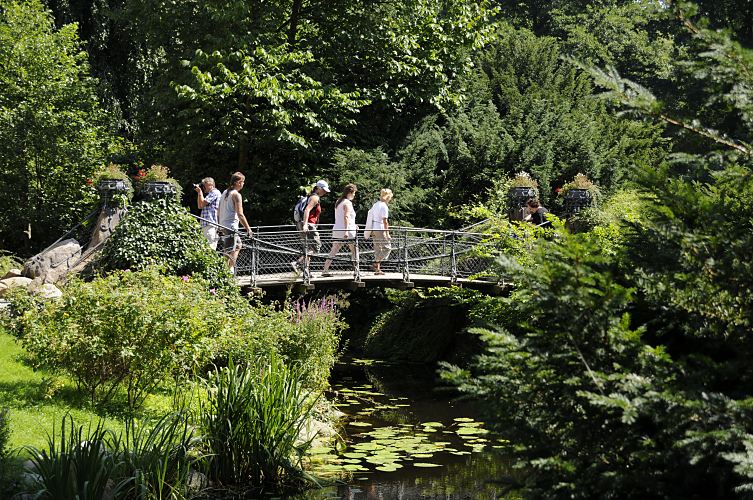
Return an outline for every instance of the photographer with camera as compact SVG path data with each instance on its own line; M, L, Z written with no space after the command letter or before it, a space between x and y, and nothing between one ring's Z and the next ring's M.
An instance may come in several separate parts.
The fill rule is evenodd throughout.
M197 205L201 212L201 216L202 220L200 222L203 233L212 249L216 251L219 238L217 223L217 215L220 196L220 192L215 186L214 178L209 177L202 179L201 184L194 184L194 188L197 193Z

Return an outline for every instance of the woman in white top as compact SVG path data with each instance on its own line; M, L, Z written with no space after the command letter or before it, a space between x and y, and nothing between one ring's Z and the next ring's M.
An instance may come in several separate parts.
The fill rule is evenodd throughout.
M373 267L375 275L381 275L385 273L381 269L381 262L389 257L391 249L391 237L389 231L389 222L388 224L389 212L388 205L394 196L390 189L386 188L381 190L380 195L380 200L373 205L371 209L372 227L372 237L374 241L374 261Z
M355 221L355 212L352 202L358 189L354 183L346 185L342 194L335 204L335 223L333 229L333 245L328 257L324 264L321 276L326 277L331 276L329 269L333 257L335 257L343 245L347 244L351 252L355 267L357 260L357 250L352 240L355 239L357 228Z

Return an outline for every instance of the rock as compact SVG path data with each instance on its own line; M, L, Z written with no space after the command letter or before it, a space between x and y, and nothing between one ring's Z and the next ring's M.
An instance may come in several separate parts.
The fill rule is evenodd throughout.
M31 284L32 280L28 278L24 277L14 277L0 280L0 297L4 297L8 290L18 287L27 287Z
M41 278L44 283L54 283L64 276L78 261L81 257L82 249L79 243L74 239L69 239L61 242L26 261L23 271L23 275L30 278Z
M63 293L59 288L52 284L48 283L44 283L39 286L31 286L30 289L36 294L40 296L45 299L54 299L62 297Z
M23 277L22 270L14 268L12 268L1 278L0 279L4 279L16 277Z

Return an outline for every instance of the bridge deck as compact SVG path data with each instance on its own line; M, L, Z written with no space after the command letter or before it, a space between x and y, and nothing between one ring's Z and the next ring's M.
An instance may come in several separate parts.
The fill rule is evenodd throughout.
M374 287L403 288L443 286L449 286L453 285L477 289L492 290L503 289L507 285L495 281L473 280L465 278L458 278L453 282L451 277L435 275L411 274L408 282L404 281L403 273L397 272L388 272L382 275L376 275L371 272L362 273L360 282L356 282L352 272L334 272L330 277L321 277L315 272L309 281L310 285L314 287L326 287L351 288ZM267 288L293 286L303 286L305 282L302 273L287 272L262 275L257 276L255 286L259 288ZM236 280L240 287L248 287L252 286L251 276L240 276Z

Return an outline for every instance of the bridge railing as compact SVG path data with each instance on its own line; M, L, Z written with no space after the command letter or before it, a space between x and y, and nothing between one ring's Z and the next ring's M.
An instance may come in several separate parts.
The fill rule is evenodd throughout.
M352 277L352 281L360 281L365 274L373 272L372 266L375 261L375 238L364 239L364 228L360 225L354 239L342 240L333 238L332 225L319 225L317 231L302 232L291 226L263 226L252 228L254 237L250 238L244 232L240 232L243 246L236 263L236 276L248 276L253 286L259 281L275 277L296 279L300 277L304 283L308 283L323 272L326 260L330 260L329 272L338 277ZM388 232L391 236L389 254L381 263L381 269L386 273L397 273L403 281L409 282L412 275L448 276L453 282L457 279L483 275L489 268L494 252L493 245L488 242L488 235L464 231L452 231L405 227L391 227ZM341 246L337 253L330 253L335 245Z

